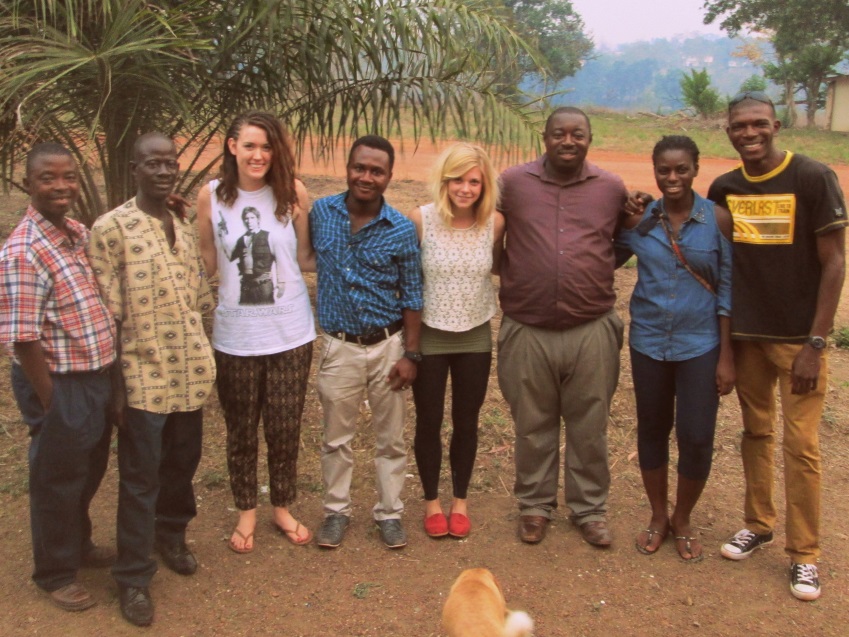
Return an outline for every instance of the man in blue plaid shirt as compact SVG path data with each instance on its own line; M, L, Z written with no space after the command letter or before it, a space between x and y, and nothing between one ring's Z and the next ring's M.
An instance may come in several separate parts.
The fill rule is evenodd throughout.
M325 428L321 459L326 492L324 504L325 519L316 539L319 546L332 549L340 545L351 516L350 488L353 465L352 443L365 389L376 435L376 473L378 500L372 511L384 543L392 549L406 546L406 536L399 520L404 507L400 497L406 470L406 449L403 437L406 401L404 392L416 378L416 365L420 361L419 338L422 303L422 282L417 234L412 222L384 202L383 195L392 177L395 150L386 139L371 134L354 142L346 167L348 191L316 201L310 214L310 229L318 276L318 319L324 333L316 387L324 411Z

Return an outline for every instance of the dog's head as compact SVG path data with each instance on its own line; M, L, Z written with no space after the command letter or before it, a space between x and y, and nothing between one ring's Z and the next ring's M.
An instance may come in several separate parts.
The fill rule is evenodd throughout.
M465 570L459 575L452 587L452 591L465 583L473 583L487 587L495 593L499 598L503 599L503 591L492 573L487 568L474 568Z

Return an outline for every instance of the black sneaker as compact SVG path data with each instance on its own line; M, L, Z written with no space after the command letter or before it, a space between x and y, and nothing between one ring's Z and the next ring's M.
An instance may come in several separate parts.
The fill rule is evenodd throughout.
M337 548L341 543L347 527L349 523L349 517L341 514L331 514L325 518L316 536L316 543L319 547L330 548Z
M818 578L818 571L816 566L812 564L805 564L791 563L790 572L790 589L793 596L800 600L809 601L816 600L821 595L821 590Z
M407 545L407 538L399 519L389 519L385 520L375 520L379 529L381 538L388 548L401 548Z
M721 553L723 557L733 560L741 560L750 557L754 550L759 548L763 548L773 543L774 538L773 531L766 534L757 534L747 529L742 529L721 547Z

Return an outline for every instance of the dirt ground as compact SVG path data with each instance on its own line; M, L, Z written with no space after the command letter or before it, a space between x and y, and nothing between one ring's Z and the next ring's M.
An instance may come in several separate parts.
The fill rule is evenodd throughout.
M441 635L440 614L448 589L463 568L489 567L499 579L510 607L528 611L536 623L538 637L632 635L845 635L849 619L849 549L847 536L849 468L849 351L832 348L829 390L821 431L824 468L821 578L824 594L816 603L799 603L789 595L782 514L779 519L775 545L738 564L720 558L719 544L742 526L742 473L739 450L740 420L735 395L724 398L720 409L713 472L693 518L707 557L698 565L680 561L670 540L652 557L634 550L634 536L650 519L636 460L634 400L626 347L622 355L622 373L611 416L609 436L612 477L609 520L614 534L614 547L601 551L582 542L562 503L544 543L524 546L516 537L517 510L512 496L512 423L493 371L487 401L481 414L481 444L470 496L471 535L464 541L427 539L422 528L423 504L412 454L404 494L409 545L394 552L382 546L369 514L375 497L371 434L367 425L355 442L354 517L342 547L333 551L293 546L273 531L267 499L261 505L255 552L244 557L230 552L225 545L236 519L227 481L223 420L214 398L206 408L204 457L195 482L199 512L187 535L201 565L196 575L186 578L161 568L151 586L157 614L149 634L171 636L266 635L424 637ZM73 616L51 606L30 580L31 556L26 489L27 436L5 379L0 386L0 564L0 635L118 636L142 633L121 619L114 585L107 571L82 571L81 579L100 602L93 609ZM312 383L303 422L298 500L292 512L315 531L321 520L321 478L317 454L321 435L321 413ZM402 211L428 200L422 178L432 163L434 148L424 148L417 156L400 158L387 199ZM93 508L96 543L114 544L117 472L114 456ZM590 152L591 160L622 175L628 186L655 191L647 158ZM345 188L331 167L305 165L303 171L311 196L323 196ZM0 236L6 237L26 200L16 196L0 202ZM618 311L625 318L636 270L624 268L617 273ZM734 162L704 160L696 187L703 193L714 176L728 169ZM836 326L849 326L846 292ZM779 510L784 511L781 477L775 489ZM841 167L842 187L849 191L849 167ZM3 359L0 378L8 378L8 362ZM414 421L409 412L407 434L410 440Z

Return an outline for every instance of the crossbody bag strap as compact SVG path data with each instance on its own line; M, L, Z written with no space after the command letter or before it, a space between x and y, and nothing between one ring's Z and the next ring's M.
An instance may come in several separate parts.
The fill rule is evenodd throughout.
M660 221L668 239L673 252L676 256L684 268L707 290L716 297L716 291L711 283L693 269L687 261L671 230L667 220L661 215Z

